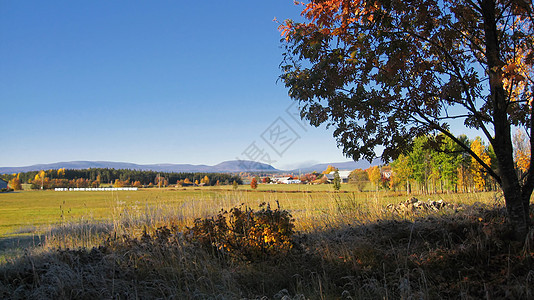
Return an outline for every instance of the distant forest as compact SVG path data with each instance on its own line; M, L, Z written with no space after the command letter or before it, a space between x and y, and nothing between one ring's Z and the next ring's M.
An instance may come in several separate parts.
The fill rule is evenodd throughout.
M166 172L146 171L126 169L94 168L89 169L70 169L48 170L24 172L16 174L5 174L1 176L4 180L9 181L14 179L23 183L27 183L32 184L32 188L41 188L45 189L59 187L97 187L103 184L112 184L116 186L150 186L187 185L200 184L204 185L231 184L235 181L239 184L242 184L241 176L224 173L186 173Z

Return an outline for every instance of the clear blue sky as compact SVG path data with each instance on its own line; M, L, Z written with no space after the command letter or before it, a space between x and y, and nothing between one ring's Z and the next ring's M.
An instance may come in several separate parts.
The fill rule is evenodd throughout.
M173 163L216 164L226 160L256 158L280 168L292 168L308 163L346 161L330 131L323 128L302 127L285 112L292 103L283 84L277 81L281 59L280 36L274 19L298 18L301 9L290 0L233 1L14 1L0 0L0 129L0 166L16 166L78 160L101 160L143 163Z

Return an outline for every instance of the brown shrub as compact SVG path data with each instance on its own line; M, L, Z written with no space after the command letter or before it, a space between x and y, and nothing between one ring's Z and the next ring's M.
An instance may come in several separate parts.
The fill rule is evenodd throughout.
M262 203L259 210L255 211L242 205L233 208L228 211L222 211L214 217L202 219L196 219L193 227L190 228L186 234L186 240L196 243L218 255L229 256L236 258L257 259L273 258L287 253L293 248L292 238L294 226L291 214L285 210L281 210L279 206L273 210L269 204Z

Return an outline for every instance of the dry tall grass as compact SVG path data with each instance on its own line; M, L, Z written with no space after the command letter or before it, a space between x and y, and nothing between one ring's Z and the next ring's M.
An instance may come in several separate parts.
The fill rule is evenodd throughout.
M384 208L388 203L397 203L407 197L381 194L335 193L319 198L313 193L308 193L296 200L287 194L266 195L260 200L240 191L219 193L215 196L187 200L177 207L162 203L152 206L126 205L117 198L114 202L112 219L108 222L98 222L88 219L65 223L51 228L38 246L26 250L22 256L10 258L0 268L0 298L23 299L88 299L92 298L149 299L154 298L177 299L387 299L499 299L528 299L534 297L534 230L524 244L511 241L505 221L505 213L499 196L487 194L462 195L440 195L449 203L464 203L462 207L431 212L408 212L400 214ZM280 255L254 257L225 254L224 249L217 251L203 247L186 236L197 218L208 218L243 203L256 210L262 201L275 205L276 200L293 215L296 233L292 237L292 248Z

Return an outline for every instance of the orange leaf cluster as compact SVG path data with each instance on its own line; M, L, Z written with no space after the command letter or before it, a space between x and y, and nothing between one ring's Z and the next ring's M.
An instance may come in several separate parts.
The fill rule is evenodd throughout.
M290 20L286 20L283 24L279 26L282 37L288 40L299 30L311 30L318 31L324 35L341 36L347 34L347 31L351 24L357 23L370 22L374 21L374 12L379 10L380 4L376 3L370 3L360 0L328 0L324 1L312 1L306 5L301 14L311 22L307 23L300 23L296 25ZM304 5L300 2L295 3L299 5Z
M531 151L529 143L527 143L526 136L524 132L518 129L513 136L514 156L514 160L516 167L519 172L524 173L529 169L530 165Z
M475 185L475 189L479 191L483 191L486 185L486 181L487 173L484 167L474 159L472 159L471 168L471 174ZM491 160L484 146L479 138L477 138L472 142L471 146L471 150L487 165L491 165Z
M516 152L516 161L517 167L521 172L525 172L529 169L530 165L530 149L522 151L520 150Z

